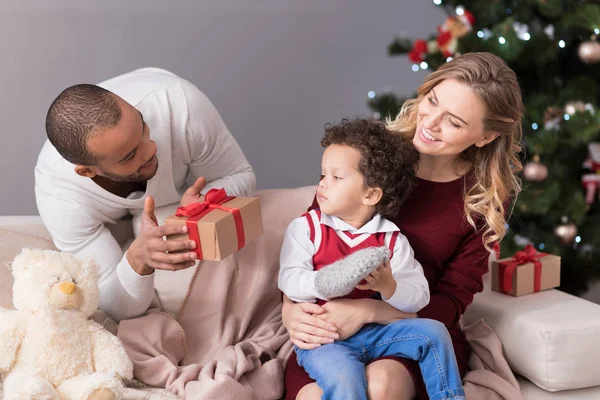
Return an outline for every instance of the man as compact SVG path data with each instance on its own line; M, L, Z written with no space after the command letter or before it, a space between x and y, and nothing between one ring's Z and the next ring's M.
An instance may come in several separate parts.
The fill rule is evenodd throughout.
M164 241L162 237L185 232L186 228L157 225L153 207L180 202L183 206L200 200L202 192L214 187L224 187L229 195L248 196L255 191L255 175L239 146L228 130L214 106L193 84L167 71L154 68L145 68L125 74L96 85L75 85L64 90L54 101L48 110L46 125L48 139L39 156L35 170L35 193L38 210L58 249L81 256L92 256L100 267L100 307L117 321L138 316L144 313L152 302L154 287L154 269L177 270L194 266L196 254L191 250L198 244L188 240ZM128 215L142 213L140 233L124 254L106 225L115 223ZM186 181L195 182L188 189Z

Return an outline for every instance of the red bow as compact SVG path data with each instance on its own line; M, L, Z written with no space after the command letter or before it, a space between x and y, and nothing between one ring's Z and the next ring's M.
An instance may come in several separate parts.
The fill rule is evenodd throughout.
M519 266L530 262L534 264L534 292L539 292L541 289L541 262L538 260L548 254L544 253L538 253L530 243L522 251L518 251L513 258L499 263L505 268L501 276L503 285L501 290L506 293L510 292L512 289L512 283L514 270Z
M225 190L222 188L220 189L211 189L206 193L205 197L205 201L201 203L193 203L188 205L184 207L178 207L176 212L176 216L181 217L193 217L209 208L213 209L217 208L224 209L218 206L234 197L228 197Z
M198 227L196 222L214 209L218 209L233 214L238 240L238 250L244 246L245 242L245 236L241 214L239 209L226 207L221 205L235 198L227 195L223 188L220 189L211 189L206 193L204 202L200 203L193 203L183 207L178 207L176 214L177 217L188 217L185 224L188 228L188 235L190 239L195 241L197 245L194 251L197 253L200 260L203 258Z

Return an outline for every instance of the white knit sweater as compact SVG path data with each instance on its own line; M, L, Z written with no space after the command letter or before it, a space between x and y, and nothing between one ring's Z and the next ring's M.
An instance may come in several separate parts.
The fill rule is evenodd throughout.
M117 241L106 226L130 214L139 214L143 209L145 195L154 195L157 207L178 202L191 180L204 175L208 183L203 192L215 187L223 187L231 195L251 195L255 188L255 176L242 151L208 98L191 83L169 72L155 68L144 68L111 79L98 84L121 97L141 112L150 130L150 137L156 142L159 166L156 174L147 184L146 192L135 192L123 198L106 191L91 180L76 174L73 165L60 156L47 140L40 154L35 169L35 193L38 210L58 249L81 256L93 256L100 267L100 307L118 321L143 314L151 303L154 287L154 274L140 276L130 266Z

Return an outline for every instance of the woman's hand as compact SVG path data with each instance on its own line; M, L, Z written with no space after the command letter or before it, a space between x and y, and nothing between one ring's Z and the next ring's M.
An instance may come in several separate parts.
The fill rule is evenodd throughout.
M318 347L322 344L330 343L339 338L335 325L329 322L327 318L319 318L325 313L325 309L317 304L309 303L295 303L284 295L283 300L282 317L283 323L287 329L291 339L292 343L302 349L309 350Z
M395 308L384 301L372 299L339 299L332 300L324 304L325 313L319 315L318 318L325 319L336 327L341 341L355 334L365 324L369 323L388 324L400 319L413 318L417 317L417 313L405 313Z
M355 334L367 322L366 315L366 304L357 299L339 299L335 300L331 300L323 305L325 312L317 317L328 321L337 327L337 331L339 335L339 339L343 340Z

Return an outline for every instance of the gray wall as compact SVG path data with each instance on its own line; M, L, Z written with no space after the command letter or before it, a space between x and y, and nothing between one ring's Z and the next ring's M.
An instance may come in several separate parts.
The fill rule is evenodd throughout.
M0 148L0 186L0 215L37 214L33 191L33 169L37 155L45 139L44 120L47 108L56 95L67 86L83 82L94 83L139 67L154 66L168 69L195 83L213 101L256 171L259 189L314 184L320 169L321 149L319 143L324 123L338 121L343 117L369 113L366 103L368 91L392 90L410 95L423 80L424 73L411 71L407 58L388 58L386 46L397 34L409 34L413 37L427 37L444 18L444 13L428 0L300 0L226 0L128 1L0 0L0 35L1 67L0 125L2 141Z

